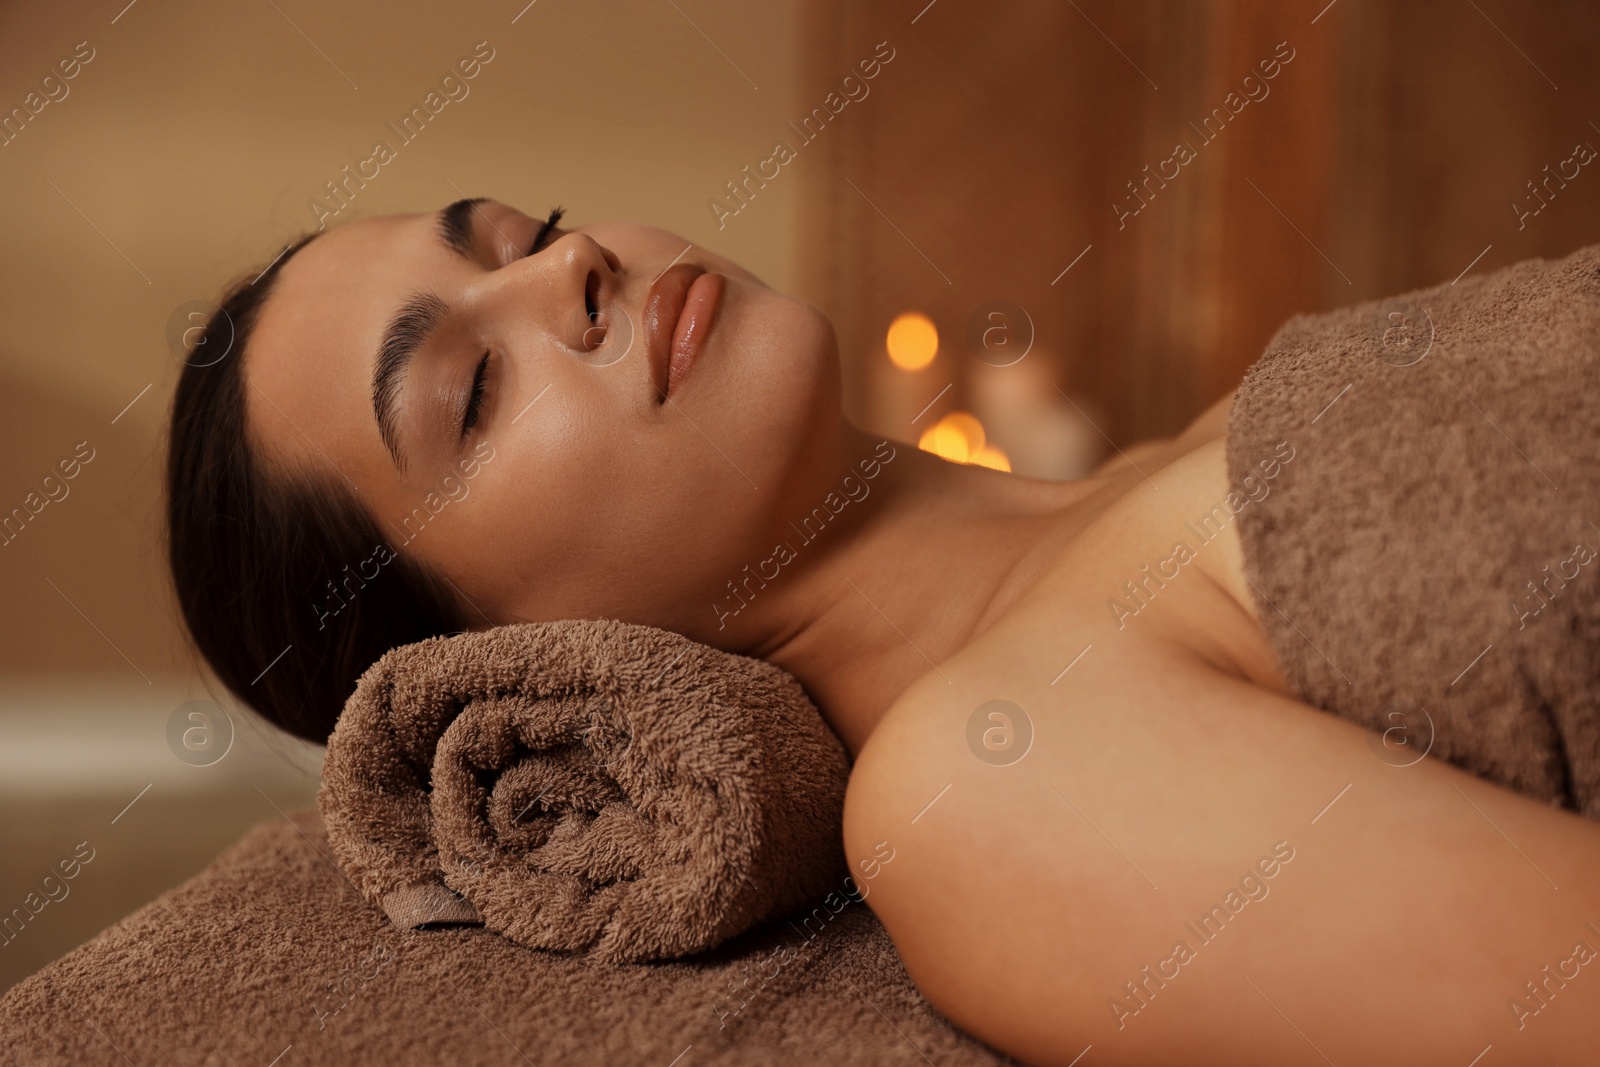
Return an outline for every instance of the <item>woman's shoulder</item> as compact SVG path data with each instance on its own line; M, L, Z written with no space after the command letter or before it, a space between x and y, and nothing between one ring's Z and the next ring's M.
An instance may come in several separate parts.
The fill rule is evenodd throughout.
M1183 663L1203 662L1217 668L1217 681L1262 681L1270 673L1260 628L1250 609L1231 512L1225 458L1226 432L1210 411L1182 434L1138 459L1129 449L1126 469L1104 474L1100 497L1013 584L1019 587L964 646L919 677L889 708L870 741L894 718L902 728L922 728L957 704L984 693L1065 692L1067 677L1089 675L1106 690L1093 699L1114 700L1119 676L1160 673ZM1082 664L1098 660L1116 664L1112 672L1083 670ZM1085 678L1072 687L1082 695Z
M1534 803L1437 760L1425 760L1402 775L1371 753L1370 736L1350 722L1231 677L1200 659L1105 624L990 633L913 686L887 714L858 756L846 795L843 846L863 896L888 931L912 980L943 1015L1008 1054L1030 1062L1067 1062L1091 1041L1107 1063L1179 1063L1197 1038L1215 1050L1260 1049L1281 1038L1281 1020L1268 1009L1241 1018L1225 1007L1259 972L1261 956L1233 957L1205 946L1237 918L1283 950L1337 962L1296 1018L1314 1032L1345 1033L1347 1058L1369 1061L1392 1046L1398 1062L1417 1062L1461 1032L1462 1018L1443 1011L1416 1013L1383 992L1386 980L1424 991L1428 1004L1485 1004L1510 980L1502 970L1436 966L1423 949L1487 913L1494 957L1515 960L1520 946L1553 943L1600 900L1591 889L1556 909L1545 881L1507 867L1491 824L1560 866L1548 875L1564 887L1600 885L1600 842L1592 822ZM1579 1012L1543 1032L1545 1062L1577 1063L1593 1023ZM1395 919L1394 899L1431 901L1426 910ZM1376 1020L1370 1032L1337 1029L1356 1015ZM1206 979L1181 978L1197 953ZM1382 921L1344 922L1353 913ZM1179 995L1158 995L1174 981Z
M1255 683L1280 693L1285 691L1251 599L1233 519L1238 506L1248 506L1248 498L1230 490L1226 462L1228 397L1223 397L1176 436L1143 449L1124 449L1120 468L1091 476L1102 484L1079 515L1064 514L1062 535L1013 579L1014 590L967 644L920 678L893 702L873 734L898 715L904 724L927 724L932 702L943 705L955 691L1019 692L1042 674L1045 683L1058 683L1084 659L1115 659L1119 672L1162 673L1181 661L1206 663L1218 669L1218 678ZM1113 676L1098 674L1102 684L1115 690Z
M1017 701L1019 693L1062 694L1072 678L1075 697L1111 707L1125 696L1124 678L1170 675L1200 663L1211 673L1186 673L1193 686L1212 676L1220 688L1243 681L1282 696L1288 692L1258 617L1243 565L1235 514L1252 500L1229 487L1226 459L1226 397L1156 452L1128 459L1126 469L1103 475L1102 499L1026 574L1023 588L966 645L908 687L888 709L863 748L910 750L902 731L922 731L971 703L968 714L991 699ZM1000 738L981 714L975 737ZM1114 669L1085 669L1096 662L1114 665Z
M1215 1050L1265 1049L1282 1027L1271 1011L1242 1019L1225 1008L1259 966L1205 947L1247 907L1244 922L1313 958L1340 961L1301 1013L1324 1033L1365 1012L1379 1029L1349 1033L1346 1052L1358 1059L1397 1049L1395 1062L1413 1062L1465 1025L1447 1013L1417 1014L1372 991L1396 975L1438 1004L1482 1003L1506 977L1469 966L1439 971L1418 952L1486 908L1497 952L1512 959L1518 945L1550 943L1595 894L1558 914L1540 901L1546 882L1506 873L1486 817L1568 866L1550 875L1562 884L1596 885L1600 851L1593 824L1534 803L1433 759L1400 774L1372 755L1368 733L1236 670L1260 629L1238 603L1250 586L1227 587L1238 560L1237 516L1276 490L1267 458L1243 487L1230 485L1225 427L1130 470L1106 508L989 628L906 690L879 722L856 758L844 804L843 846L864 898L886 928L916 986L950 1020L1010 1055L1031 1062L1067 1062L1091 1042L1108 1063L1181 1063L1197 1036ZM1470 887L1401 922L1329 923L1334 912L1385 916L1384 900L1426 898L1439 884ZM1589 1021L1574 1015L1543 1032L1549 1062L1577 1063ZM1180 977L1197 956L1211 986ZM1186 994L1156 996L1173 981ZM1399 809L1406 819L1370 818Z

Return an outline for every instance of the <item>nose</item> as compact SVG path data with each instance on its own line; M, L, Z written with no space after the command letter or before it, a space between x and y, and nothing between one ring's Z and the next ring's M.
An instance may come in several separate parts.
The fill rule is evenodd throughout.
M621 264L615 254L584 233L566 233L536 254L513 262L500 272L504 298L514 302L519 310L531 314L539 330L580 355L590 355L615 339L617 321L626 318L618 300L622 285Z

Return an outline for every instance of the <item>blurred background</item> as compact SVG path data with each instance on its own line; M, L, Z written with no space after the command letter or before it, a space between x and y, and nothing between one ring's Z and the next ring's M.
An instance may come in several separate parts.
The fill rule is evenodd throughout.
M207 677L188 649L164 574L159 523L164 430L186 307L261 267L318 218L311 205L385 140L397 156L350 196L334 222L485 194L537 213L561 203L574 223L625 217L664 226L815 302L833 318L846 365L846 412L863 428L964 460L1047 478L1081 477L1120 446L1175 434L1207 405L1229 394L1286 317L1424 287L1600 241L1600 86L1594 77L1600 10L1591 0L1269 0L1201 3L774 0L554 0L364 5L264 0L221 6L182 0L57 4L28 0L0 6L0 624L0 921L0 991L196 872L252 824L313 803L321 752L261 726ZM390 129L483 41L494 56L409 144ZM92 853L62 897L47 899L41 881L61 860Z

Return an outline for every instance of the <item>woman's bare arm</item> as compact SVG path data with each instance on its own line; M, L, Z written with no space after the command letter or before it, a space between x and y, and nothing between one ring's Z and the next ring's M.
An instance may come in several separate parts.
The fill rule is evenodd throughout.
M1040 662L1039 680L1000 692L973 680L994 675L951 663L898 701L859 755L847 798L844 842L858 878L920 989L956 1024L1030 1064L1069 1064L1090 1044L1089 1064L1469 1064L1492 1044L1482 1063L1592 1064L1600 1026L1600 825L1535 802L1433 759L1399 768L1376 757L1366 730L1224 674L1178 650L1159 660L1124 636L1096 649L1052 687L1055 664ZM1021 705L1036 732L1027 755L1009 767L985 763L968 744L968 721L975 707L999 696Z

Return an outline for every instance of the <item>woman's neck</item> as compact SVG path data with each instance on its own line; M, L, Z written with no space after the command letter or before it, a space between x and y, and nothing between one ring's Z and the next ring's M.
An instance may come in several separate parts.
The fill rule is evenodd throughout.
M900 441L881 446L881 440L842 422L833 485L854 484L853 497L841 490L830 501L837 512L822 530L790 524L785 543L793 550L772 581L745 581L724 647L773 662L798 678L854 756L890 705L913 682L982 633L1028 587L1031 576L1081 527L1089 497L1105 483L1095 479L1052 483L946 461ZM865 478L861 460L877 461L875 477Z

